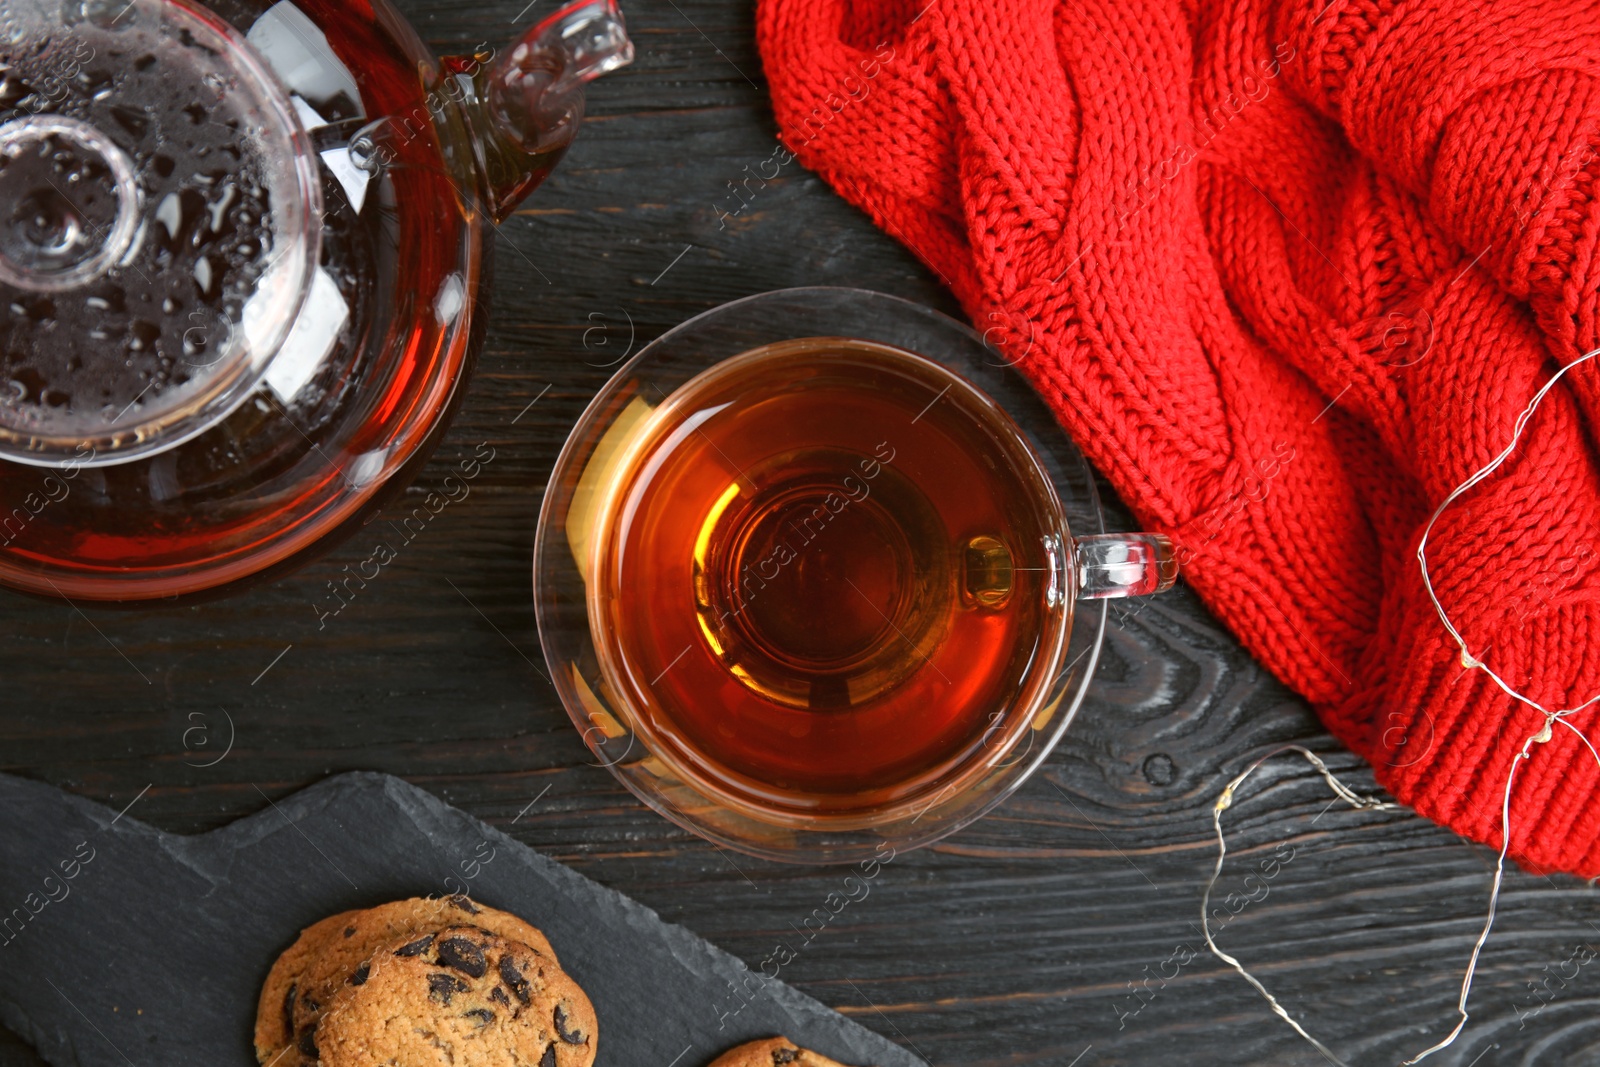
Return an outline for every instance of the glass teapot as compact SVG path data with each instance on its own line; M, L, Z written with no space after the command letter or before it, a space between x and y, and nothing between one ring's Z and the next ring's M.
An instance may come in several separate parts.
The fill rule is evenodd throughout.
M582 85L634 55L614 0L580 0L543 20L507 49L437 60L385 0L22 0L0 1L0 513L0 584L32 593L98 600L142 600L196 593L288 566L357 525L425 459L461 396L480 336L491 229L546 175L571 142L582 114Z

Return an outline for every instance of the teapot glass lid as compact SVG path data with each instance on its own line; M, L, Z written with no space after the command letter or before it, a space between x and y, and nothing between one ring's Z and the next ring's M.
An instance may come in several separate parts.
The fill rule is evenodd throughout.
M45 465L121 462L172 446L204 430L250 395L293 323L317 263L320 203L314 155L287 96L249 43L214 14L180 0L7 0L0 10L0 307L0 458Z

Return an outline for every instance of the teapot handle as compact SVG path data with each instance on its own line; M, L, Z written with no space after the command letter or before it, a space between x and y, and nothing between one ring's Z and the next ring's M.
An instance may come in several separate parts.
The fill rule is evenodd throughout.
M547 175L572 141L583 116L583 86L594 78L630 63L635 53L616 0L576 0L539 22L487 67L477 67L475 90L480 106L474 125L492 213L499 222ZM458 64L446 59L447 70Z

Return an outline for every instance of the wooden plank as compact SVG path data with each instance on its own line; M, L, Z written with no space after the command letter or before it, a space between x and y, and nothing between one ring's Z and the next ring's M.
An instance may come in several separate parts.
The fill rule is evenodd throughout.
M658 819L594 766L544 680L529 591L531 542L543 485L564 435L630 335L638 346L697 311L760 290L815 283L861 285L956 310L933 276L816 178L793 165L728 226L718 226L729 182L772 151L774 131L753 46L750 4L719 0L635 0L626 6L641 52L635 65L593 87L589 124L562 168L501 231L491 327L470 396L414 497L485 440L497 450L467 499L451 508L320 632L314 605L341 568L366 557L360 538L302 572L232 599L190 607L88 613L19 597L0 598L0 665L8 691L0 721L0 766L120 806L147 787L138 815L167 830L217 827L301 786L339 769L395 772L756 963L839 883L840 872L769 864L722 852ZM1209 810L1223 783L1266 746L1296 738L1320 750L1361 789L1372 776L1328 738L1302 703L1265 675L1186 590L1134 615L1116 615L1098 684L1072 732L1041 773L996 813L937 847L901 857L786 970L783 978L942 1065L1319 1064L1323 1059L1270 1013L1258 995L1206 953L1198 929L1200 893L1214 859ZM1411 815L1345 813L1303 762L1272 765L1229 814L1239 836L1219 893L1253 894L1219 937L1350 1063L1391 1065L1449 1030L1462 965L1481 921L1493 856ZM1510 876L1498 930L1482 961L1470 1028L1440 1064L1600 1063L1600 967L1576 963L1600 941L1591 892L1572 879ZM522 0L413 0L403 5L438 52L505 40ZM221 763L200 769L199 725L215 753L231 721L236 741ZM1244 880L1287 842L1294 852L1271 879ZM0 1065L37 1062L0 1036Z

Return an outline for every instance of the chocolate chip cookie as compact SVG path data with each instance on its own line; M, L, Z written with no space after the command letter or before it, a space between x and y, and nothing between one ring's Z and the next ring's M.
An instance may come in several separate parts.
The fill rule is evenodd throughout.
M300 1061L297 1055L286 1055L295 1043L294 1007L303 973L312 960L359 912L349 911L328 917L304 929L296 940L275 962L263 986L259 1001L254 1038L255 1051L261 1064L276 1067L290 1067Z
M747 1043L726 1052L713 1061L710 1067L844 1067L837 1062L810 1050L799 1047L785 1038L777 1037Z
M474 926L455 926L385 949L354 975L326 1009L315 1035L321 1067L511 1067L592 1067L597 1049L597 1023L591 1004L576 983L542 952Z
M555 963L557 957L543 933L517 916L478 904L463 895L443 898L415 898L386 904L360 912L306 965L293 1008L295 1043L302 1058L298 1067L316 1064L316 1031L323 1012L346 985L357 984L372 957L387 947L415 941L448 926L467 922L497 935L528 946ZM276 1067L292 1067L288 1062L280 1062Z

